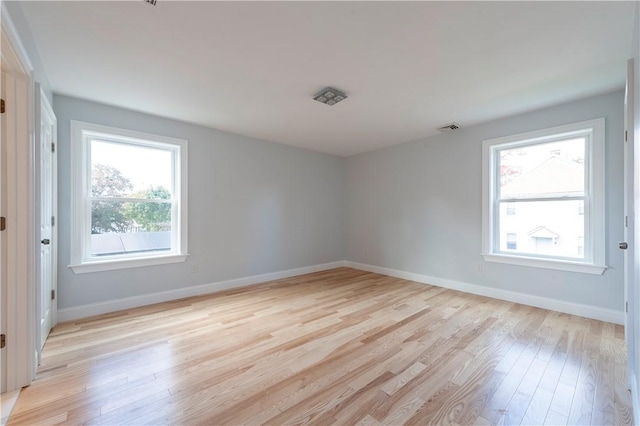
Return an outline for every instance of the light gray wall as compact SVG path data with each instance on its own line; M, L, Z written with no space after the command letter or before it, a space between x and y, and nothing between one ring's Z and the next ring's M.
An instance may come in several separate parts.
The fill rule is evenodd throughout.
M430 276L622 311L624 294L623 279L623 255L616 245L623 239L623 92L615 92L530 113L519 115L384 149L349 157L346 164L348 231L347 260ZM591 119L606 117L606 142L607 262L609 269L601 276L484 262L481 256L481 152L482 140Z
M343 260L346 253L345 179L343 158L227 133L207 128L64 96L54 95L54 109L58 122L59 210L59 309L248 276ZM70 120L77 120L179 138L188 139L189 165L188 260L184 263L76 275L67 267L70 262Z
M34 69L34 81L40 84L46 96L51 103L52 100L52 94L49 81L43 65L41 61L40 56L32 36L30 28L25 18L20 2L16 1L3 1L6 8L19 36L23 46L27 53Z

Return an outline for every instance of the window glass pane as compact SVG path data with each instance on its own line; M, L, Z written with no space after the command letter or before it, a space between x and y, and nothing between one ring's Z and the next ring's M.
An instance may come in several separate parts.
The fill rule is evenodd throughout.
M172 184L172 153L166 150L140 146L95 140L91 140L91 195L95 197L148 198L158 198L162 199L171 198Z
M584 185L585 179L584 169L585 153L585 138L574 139L501 150L499 151L500 159L500 198L539 198L569 196L583 196L585 189Z
M107 256L171 250L171 202L121 202L93 200L91 212L91 244L89 252L90 256Z
M566 201L555 201L500 203L499 230L500 230L499 241L500 251L507 251L526 254L537 254L573 258L584 258L584 215L579 215L579 206L585 202L581 200L568 200ZM509 215L507 209L515 204L517 208L518 215Z

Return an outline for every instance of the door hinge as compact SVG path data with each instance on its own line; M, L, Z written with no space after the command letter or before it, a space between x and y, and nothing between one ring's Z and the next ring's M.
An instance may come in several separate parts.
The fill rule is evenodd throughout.
M0 217L0 231L2 231L6 230L6 218L4 217Z
M55 300L55 289L54 289L52 290L51 291L51 300Z
M55 218L53 215L51 218L51 226L55 226Z
M6 345L6 335L4 334L0 334L0 349L4 348Z
M628 312L628 301L626 301L625 304L625 312L629 313Z
M629 131L625 130L625 142L629 141L628 140L628 132Z
M55 143L52 143L51 146L51 152L54 153L55 153Z
M4 99L0 99L0 113L5 113L5 101Z
M628 227L628 216L625 216L625 227Z

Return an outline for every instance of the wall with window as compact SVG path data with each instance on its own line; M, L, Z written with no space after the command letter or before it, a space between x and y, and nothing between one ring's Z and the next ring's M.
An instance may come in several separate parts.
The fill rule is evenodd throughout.
M614 92L499 120L347 158L348 230L347 260L355 262L459 282L466 283L618 311L623 310L623 254L616 246L623 238L623 92ZM605 158L606 206L606 270L603 275L596 275L488 262L482 258L482 141L532 131L593 119L604 117L606 122ZM514 227L504 237L505 248L520 249L531 243L528 229ZM514 212L504 212L506 221L529 214L517 206ZM571 249L578 253L581 242L577 231ZM574 221L580 221L580 209L576 205ZM558 223L571 219L558 217ZM550 237L539 232L538 237Z
M177 290L186 287L343 260L345 256L346 236L344 159L338 157L227 133L185 123L68 97L55 95L53 106L58 119L59 215L59 305L61 309L141 295ZM71 179L70 120L79 121L188 140L188 256L186 262L76 274L70 268L70 239Z

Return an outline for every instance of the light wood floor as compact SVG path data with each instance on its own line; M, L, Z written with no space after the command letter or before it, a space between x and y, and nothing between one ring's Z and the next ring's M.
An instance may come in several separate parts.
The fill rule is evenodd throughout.
M146 307L56 326L46 344L36 382L21 393L9 425L53 424L290 424L294 423L339 424L590 424L607 425L632 423L627 381L626 352L621 326L467 294L360 271L341 268L237 290Z

